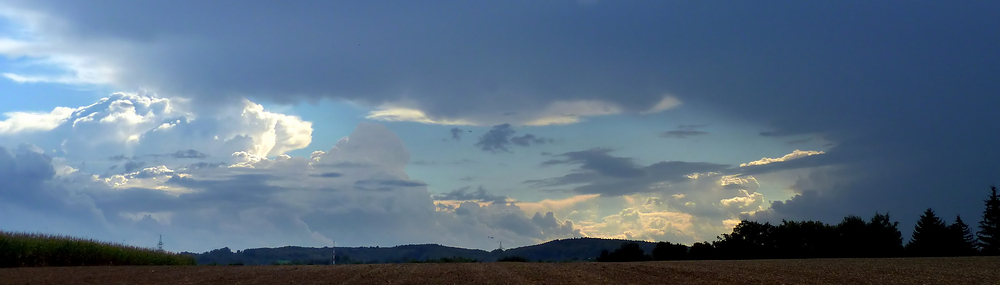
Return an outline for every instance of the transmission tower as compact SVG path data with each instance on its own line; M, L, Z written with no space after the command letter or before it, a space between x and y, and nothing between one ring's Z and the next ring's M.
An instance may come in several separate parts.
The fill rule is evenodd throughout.
M160 234L159 237L159 241L157 245L158 252L159 251L163 251L163 245L162 238L162 234Z
M503 251L502 242L503 241L498 240L499 244L499 246L498 250ZM491 237L487 237L490 239L494 239L494 237L490 236Z

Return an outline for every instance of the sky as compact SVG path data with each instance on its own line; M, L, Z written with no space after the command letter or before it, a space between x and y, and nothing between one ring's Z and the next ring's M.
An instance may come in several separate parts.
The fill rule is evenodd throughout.
M561 238L598 237L686 243L713 240L743 219L776 223L785 220L815 220L835 224L846 216L889 212L906 237L923 210L932 208L949 222L957 215L975 224L990 185L1000 181L1000 37L1000 2L881 1L790 2L553 0L549 1L328 1L297 3L228 1L0 0L0 230L65 234L152 248L162 233L166 250L200 252L223 247L237 249L286 246L384 246L431 243L481 249L524 246Z

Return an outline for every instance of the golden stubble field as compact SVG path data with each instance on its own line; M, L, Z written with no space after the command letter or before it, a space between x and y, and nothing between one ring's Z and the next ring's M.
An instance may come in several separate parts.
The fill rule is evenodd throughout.
M959 257L949 258L828 259L721 261L676 261L629 263L480 263L458 264L402 264L311 266L154 266L23 268L0 269L0 283L5 284L1000 284L1000 257Z

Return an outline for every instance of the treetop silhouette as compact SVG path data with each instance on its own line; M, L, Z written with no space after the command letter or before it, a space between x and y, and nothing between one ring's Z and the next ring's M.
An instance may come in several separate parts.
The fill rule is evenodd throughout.
M985 205L982 220L979 224L979 231L977 232L978 246L983 253L989 255L1000 255L1000 198L997 193L997 188L991 185L991 195L984 201Z

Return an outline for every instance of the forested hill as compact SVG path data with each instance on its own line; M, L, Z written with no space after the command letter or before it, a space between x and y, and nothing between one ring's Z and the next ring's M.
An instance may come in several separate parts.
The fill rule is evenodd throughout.
M651 252L656 245L655 243L643 241L635 241L612 239L586 238L570 239L556 240L536 245L522 247L506 250L499 256L514 256L523 257L533 261L561 261L592 260L600 254L602 250L612 251L620 247L623 243L632 242L639 244L642 249L646 252Z
M504 257L522 257L532 261L556 261L591 260L600 254L602 250L613 250L628 242L635 242L648 252L655 248L655 243L648 242L591 238L578 238L551 241L541 244L504 250L489 251L451 247L433 244L423 245L406 245L391 247L336 247L337 263L395 263L459 258L487 262L495 261ZM194 254L199 264L217 264L221 265L234 264L257 265L284 264L329 264L334 254L334 247L315 248L286 246L278 248L264 248L250 249L234 252L227 248L218 249L200 254Z

